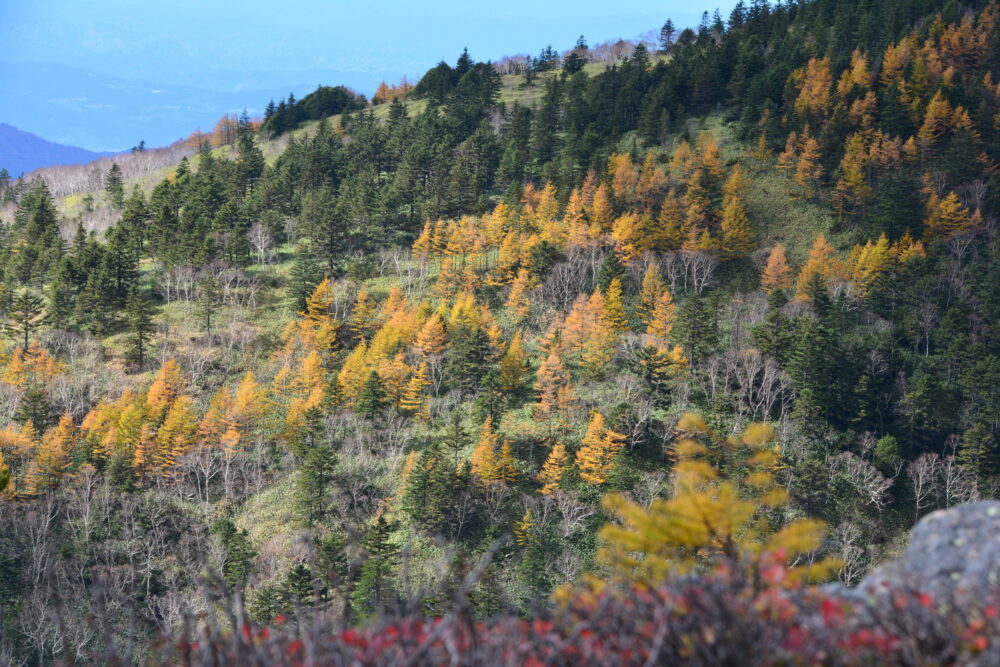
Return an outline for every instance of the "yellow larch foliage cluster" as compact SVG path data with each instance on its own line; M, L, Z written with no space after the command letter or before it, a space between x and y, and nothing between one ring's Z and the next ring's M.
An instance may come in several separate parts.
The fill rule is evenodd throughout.
M749 425L738 438L723 438L712 432L700 417L687 413L678 424L680 436L673 447L676 477L672 498L654 500L647 510L616 493L606 496L602 505L618 519L600 531L599 561L609 569L613 580L644 586L654 586L699 567L706 567L723 560L739 567L756 561L766 552L788 562L819 547L826 527L819 521L801 518L781 526L779 509L787 504L788 495L774 474L781 462L772 427L761 422ZM840 565L836 559L826 558L791 567L787 584L826 578ZM727 477L722 470L732 471Z
M46 384L62 372L62 364L52 357L45 348L36 341L32 341L26 350L18 346L7 356L0 357L3 368L0 374L0 380L15 387L23 388L32 383L42 385Z
M607 482L617 463L617 457L624 445L625 436L610 429L606 425L604 416L599 411L592 411L587 430L575 457L575 463L583 480L587 483L593 485L599 485Z
M827 241L824 235L820 234L816 239L805 263L799 273L797 281L797 297L802 298L808 298L807 289L815 276L819 276L828 286L834 281L841 280L845 277L844 267L835 250Z
M474 475L485 484L506 483L514 483L517 478L517 468L512 449L508 440L501 441L499 434L495 431L491 417L487 417L481 429L479 438L471 459L471 468Z
M767 262L761 274L761 287L765 292L769 293L790 287L792 283L792 272L786 258L784 243L777 243L770 251Z
M927 216L925 222L925 237L929 239L944 238L969 230L973 227L973 217L954 192L950 192L947 196L942 199L935 194L931 196L927 204Z
M846 265L847 274L858 290L860 295L864 296L881 276L890 271L893 267L901 265L915 258L925 256L923 242L916 241L907 233L894 243L890 243L884 233L875 241L869 240L864 244L858 244L852 250Z
M536 478L542 485L538 492L545 495L550 495L559 489L562 478L569 468L569 455L565 446L561 443L555 443L552 448Z
M534 407L534 418L541 421L548 421L564 417L575 402L576 398L568 372L563 363L559 351L553 348L538 367L534 388L538 396L538 401Z
M415 258L431 265L432 293L437 300L449 301L482 285L508 287L506 309L518 325L529 313L531 299L526 292L540 285L536 250L542 242L560 250L611 246L625 264L635 263L652 250L702 252L728 259L749 253L755 247L747 202L748 175L740 165L728 170L719 144L712 132L702 132L695 148L682 140L665 169L653 152L647 152L640 165L627 153L612 154L603 173L589 172L583 184L570 190L564 208L552 182L546 182L541 189L530 183L523 187L519 208L502 203L482 217L466 216L458 220L427 220L411 249ZM812 183L819 175L805 170L802 177ZM723 194L721 207L716 195Z

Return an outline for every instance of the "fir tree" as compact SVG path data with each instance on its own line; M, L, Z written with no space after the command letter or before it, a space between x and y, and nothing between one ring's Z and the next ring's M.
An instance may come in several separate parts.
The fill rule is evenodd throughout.
M372 370L369 374L363 385L356 404L358 410L367 420L372 421L378 417L388 406L388 402L382 380L377 371Z
M611 252L606 257L599 269L597 275L597 283L602 291L606 291L614 279L623 279L625 272L625 268L615 253Z
M337 454L328 443L319 443L305 451L296 484L297 502L303 515L306 526L311 526L325 521L330 514L330 499L334 484L337 466Z
M15 415L14 420L22 424L32 424L36 430L43 431L49 427L54 420L56 413L44 387L36 383L32 383L23 393L20 397Z
M113 206L119 209L124 208L124 187L121 169L117 162L113 162L111 167L105 175L104 182L105 189Z
M153 333L152 320L152 309L144 294L137 289L131 289L126 302L125 318L128 329L128 334L126 352L126 359L140 369L145 365L148 345Z
M373 523L364 542L366 557L361 569L351 600L352 609L360 619L368 618L384 610L393 599L393 572L398 556L398 548L390 541L392 527L381 513Z
M197 317L204 333L211 334L212 330L212 320L221 303L221 293L217 283L211 276L207 276L198 283L197 297L195 307Z
M7 320L3 326L5 333L21 344L22 350L27 351L33 334L43 325L46 320L45 302L42 296L28 288L22 288L15 293L6 312Z
M225 582L234 589L242 589L253 570L253 561L257 554L253 548L246 529L237 529L236 525L229 519L218 519L212 526L211 533L220 540L224 553L222 569Z
M295 257L291 270L289 289L292 311L297 312L305 310L307 300L313 293L316 287L323 279L323 271L313 255L311 249L311 243L301 242L296 246Z

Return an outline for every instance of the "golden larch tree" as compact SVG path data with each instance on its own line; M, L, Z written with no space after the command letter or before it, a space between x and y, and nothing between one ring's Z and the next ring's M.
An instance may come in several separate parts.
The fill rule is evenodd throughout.
M193 444L194 439L198 426L198 420L194 410L193 400L188 396L179 396L172 404L163 423L156 433L156 456L152 466L164 476L169 477L174 474L174 469Z
M630 155L626 153L617 153L611 155L608 160L608 175L611 181L612 192L616 200L621 204L628 204L634 199L638 178Z
M675 319L676 307L669 290L664 287L648 319L645 334L651 336L664 343L670 339Z
M530 545L535 538L534 533L537 523L534 518L531 509L527 509L522 516L522 518L514 523L513 530L515 544L522 547L526 547Z
M640 319L644 325L648 325L649 321L652 316L661 295L666 288L666 286L661 277L658 265L651 261L644 274L640 294L639 313Z
M556 443L552 448L541 469L536 478L542 485L538 493L549 495L558 490L563 476L568 469L568 455L566 447L561 443Z
M417 337L414 347L418 354L426 358L442 355L447 345L447 336L444 323L440 315L435 312L430 316L421 329Z
M657 220L655 229L651 232L651 240L655 248L660 251L674 251L680 249L685 239L685 213L681 201L673 194L668 194L663 201Z
M368 347L366 342L363 338L346 358L338 374L338 383L346 399L352 401L358 396L365 382L373 369L367 358Z
M588 211L588 216L591 226L590 236L595 239L610 230L614 215L613 208L611 204L609 190L606 184L601 184L594 193L593 201Z
M417 366L416 370L406 383L400 402L400 408L404 411L414 415L427 416L427 389L431 383L427 361L423 361Z
M777 243L770 251L767 262L761 274L761 287L765 292L769 293L790 287L792 283L792 272L786 258L785 247L783 243Z
M517 467L511 444L508 440L504 440L499 449L497 456L497 467L500 478L503 482L511 484L517 481Z
M427 219L420 234L414 242L412 246L412 252L414 257L420 261L424 261L428 259L433 251L433 232L431 220Z
M26 485L28 493L35 495L45 493L56 488L69 468L71 461L71 453L75 446L76 430L72 417L69 413L64 413L54 428L50 429L43 437L38 447L33 461L26 476Z
M730 197L727 201L723 210L721 228L722 235L720 243L723 257L732 258L750 253L754 247L751 228L748 214L744 202L736 197Z
M352 334L355 338L370 337L375 325L377 316L377 309L366 288L362 287L357 294L349 320L349 328Z
M645 587L660 585L670 578L720 560L737 567L755 566L765 555L787 564L819 548L826 528L822 522L810 519L796 519L777 529L770 524L775 511L788 505L788 494L775 476L780 463L779 450L774 444L774 431L768 424L750 424L738 438L724 439L710 432L701 418L687 413L677 425L681 436L672 449L677 462L675 488L671 499L655 499L646 509L617 494L606 495L602 506L618 519L600 530L599 537L603 544L597 559L608 568L616 582ZM836 559L801 559L802 564L791 567L787 584L826 578L840 566ZM723 470L734 470L734 477L725 477Z
M807 259L800 272L797 281L797 297L806 299L808 287L816 274L828 285L832 281L842 279L844 275L844 267L833 247L827 242L824 235L820 234L816 239Z
M306 308L301 314L302 318L299 325L302 342L305 346L316 350L322 354L328 354L335 349L338 330L340 325L332 315L334 302L333 286L328 277L318 284L306 301Z
M793 130L787 138L784 150L779 155L776 163L776 167L786 171L790 171L796 167L799 150L799 141L798 134Z
M617 217L612 225L611 237L616 250L625 263L629 263L650 248L650 235L646 224L647 218L636 213L630 212Z
M809 121L818 121L824 118L827 114L830 104L832 81L831 59L827 57L821 59L811 58L804 69L797 70L792 76L801 82L800 91L794 105L795 111Z
M847 269L850 279L856 286L861 296L865 295L878 278L889 268L894 259L891 246L884 232L876 242L869 240L863 245L857 245L853 248L847 264Z
M616 332L622 332L628 330L628 319L625 311L622 285L621 279L616 277L609 284L604 296L604 302L601 316L606 325L612 330Z
M618 455L624 445L625 436L606 427L604 415L597 411L592 411L587 431L576 454L575 461L582 480L591 485L597 485L606 483L616 464Z
M157 419L164 414L184 390L186 383L179 366L174 359L167 359L161 366L151 385L146 397L146 407L153 418Z
M499 436L493 427L492 417L487 417L480 431L479 437L471 458L471 465L472 473L482 481L486 483L495 483L503 481L503 475L498 455Z
M505 392L511 393L520 391L524 389L530 376L531 370L528 360L528 355L524 347L520 330L514 334L499 364L499 377L501 389Z
M823 168L821 162L822 157L819 142L813 137L807 134L803 137L800 152L793 177L793 182L798 186L801 196L810 199L815 196L819 182L823 175Z
M511 285L506 304L506 307L513 317L516 322L520 323L529 314L531 303L527 293L531 286L531 279L527 269L521 268L518 272L517 276Z
M552 419L567 409L574 399L568 373L557 350L553 349L542 362L539 367L534 388L539 396L534 411L535 418L540 420L547 421Z
M971 221L968 210L962 205L958 197L954 192L950 192L943 200L933 195L928 204L929 215L925 221L925 235L926 239L946 238L969 228Z
M557 199L555 186L551 182L547 182L539 194L537 203L534 209L532 217L532 222L535 229L539 230L543 229L546 225L557 220L559 216L559 204Z

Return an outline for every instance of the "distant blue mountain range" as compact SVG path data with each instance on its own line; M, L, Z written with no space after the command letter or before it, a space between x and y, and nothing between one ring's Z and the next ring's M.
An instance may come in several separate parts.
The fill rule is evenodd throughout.
M54 143L5 123L0 123L0 168L5 168L13 179L41 167L49 166L85 163L112 153L99 153L76 147Z
M188 135L198 128L209 132L223 113L238 113L245 107L252 114L262 112L269 99L277 101L292 91L300 98L314 89L319 81L310 85L297 84L291 79L287 85L265 89L208 90L192 86L171 85L140 79L128 79L54 63L7 63L0 60L0 122L4 122L58 142L85 147L90 150L126 151L144 140L149 147L164 146Z

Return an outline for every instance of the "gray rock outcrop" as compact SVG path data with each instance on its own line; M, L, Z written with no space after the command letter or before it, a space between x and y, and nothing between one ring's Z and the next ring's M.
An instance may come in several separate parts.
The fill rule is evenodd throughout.
M953 595L974 597L996 591L1000 581L1000 501L983 501L961 505L931 513L919 521L912 531L908 547L900 558L879 566L866 576L854 591L863 595L878 595L884 591L916 590L949 597Z

